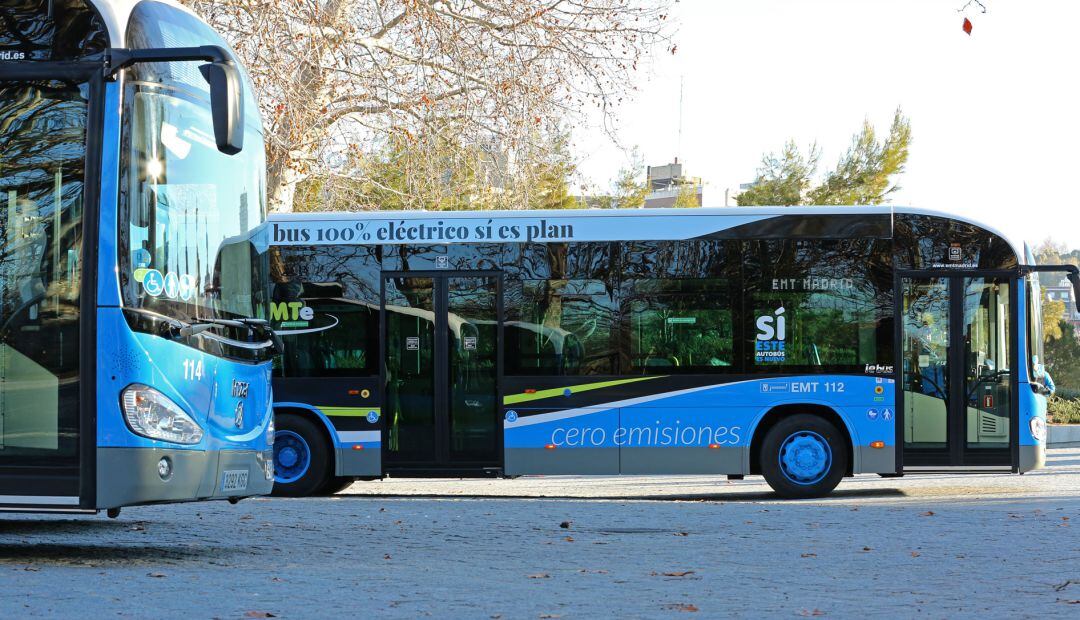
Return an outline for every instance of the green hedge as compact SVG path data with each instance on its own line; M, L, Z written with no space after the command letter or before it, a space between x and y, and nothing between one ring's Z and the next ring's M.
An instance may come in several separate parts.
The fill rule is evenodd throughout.
M1080 390L1072 389L1065 387L1061 387L1059 386L1055 393L1056 397L1067 400L1080 400Z
M1080 424L1080 399L1076 398L1063 398L1059 393L1050 398L1048 408L1048 420L1050 423L1063 424Z

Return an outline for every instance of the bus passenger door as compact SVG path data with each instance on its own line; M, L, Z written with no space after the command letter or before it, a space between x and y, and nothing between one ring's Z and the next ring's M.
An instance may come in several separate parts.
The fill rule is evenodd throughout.
M84 230L97 231L83 216L96 197L85 193L100 154L87 147L88 134L93 140L91 119L100 118L101 73L88 67L62 81L45 65L34 68L35 76L24 70L18 82L6 75L0 82L0 296L0 510L91 511L95 505L96 428L95 421L95 331L85 323L95 312L93 297L85 294L97 281L82 274L97 268L84 254ZM85 245L96 247L98 238L90 238Z
M422 475L454 472L463 475L490 473L501 467L501 424L498 416L499 314L500 277L488 272L433 273L384 273L383 290L385 461L387 473Z
M901 388L898 392L898 419L903 435L902 464L906 471L1011 470L1016 466L1014 455L1016 419L1012 393L1015 382L1015 337L1012 316L1014 288L1011 277L947 273L909 274L900 279L900 358Z

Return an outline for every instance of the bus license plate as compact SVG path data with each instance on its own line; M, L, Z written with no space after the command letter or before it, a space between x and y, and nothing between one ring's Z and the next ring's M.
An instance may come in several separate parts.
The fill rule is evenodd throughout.
M225 470L223 476L221 490L222 492L241 491L246 490L248 483L248 478L249 472L246 470Z

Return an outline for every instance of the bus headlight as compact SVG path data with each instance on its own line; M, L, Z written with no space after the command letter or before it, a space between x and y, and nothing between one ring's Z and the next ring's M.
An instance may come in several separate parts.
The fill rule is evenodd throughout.
M1046 436L1046 423L1044 419L1040 417L1033 417L1030 421L1030 429L1032 437L1038 441L1043 441Z
M275 427L274 416L272 411L270 417L266 431L266 441L268 446L272 447L275 439Z
M123 390L122 399L125 418L132 431L139 435L153 439L182 444L196 444L203 438L203 429L185 412L174 402L156 389L142 384L132 384Z

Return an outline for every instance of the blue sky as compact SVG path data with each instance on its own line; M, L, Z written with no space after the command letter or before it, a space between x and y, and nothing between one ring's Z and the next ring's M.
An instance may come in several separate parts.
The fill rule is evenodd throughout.
M893 202L948 211L976 218L1025 240L1038 241L1048 236L1080 249L1080 96L1080 35L1080 2L1037 0L986 0L987 14L969 11L975 29L970 37L962 32L961 0L684 0L675 5L677 55L657 53L640 74L636 97L621 109L618 136L622 147L638 147L647 164L664 164L677 155L688 173L706 180L705 201L708 206L722 206L726 189L751 180L763 152L779 149L789 137L804 146L816 141L821 148L823 168L833 165L867 117L884 133L897 105L911 118L914 138L908 168ZM585 179L604 186L628 160L626 152L593 128L574 135L580 170ZM683 84L682 139L678 139L680 78Z

